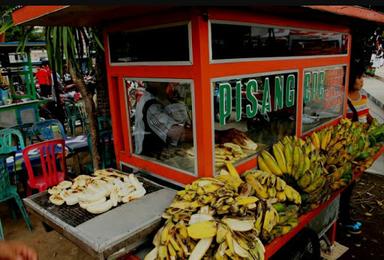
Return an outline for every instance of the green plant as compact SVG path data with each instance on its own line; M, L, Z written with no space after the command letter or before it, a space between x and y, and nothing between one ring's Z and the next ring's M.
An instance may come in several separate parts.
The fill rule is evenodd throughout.
M45 28L45 35L48 57L52 70L62 75L64 63L68 68L73 80L78 86L81 94L84 100L86 110L89 122L89 128L92 146L92 154L93 166L95 170L99 168L100 162L100 156L97 148L98 144L97 140L98 136L95 105L93 99L93 94L88 90L84 81L84 72L80 63L81 59L87 59L87 68L91 69L92 64L91 59L91 52L94 50L103 51L103 47L92 28L80 27L54 26Z

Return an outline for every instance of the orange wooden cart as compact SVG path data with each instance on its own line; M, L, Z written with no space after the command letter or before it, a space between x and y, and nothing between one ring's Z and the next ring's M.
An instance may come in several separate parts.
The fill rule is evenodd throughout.
M352 38L350 26L346 23L334 23L339 19L349 17L384 23L384 16L371 10L358 7L307 7L275 8L253 6L248 8L215 7L183 8L173 6L141 7L108 7L54 6L36 7L26 6L14 12L13 17L16 24L71 25L102 25L104 29L104 43L116 160L120 167L141 170L176 184L187 184L200 177L214 176L215 172L215 151L214 89L217 84L237 79L263 79L267 76L274 78L289 73L295 77L294 134L299 137L336 123L346 115L346 102ZM195 158L193 171L187 171L181 167L175 167L135 153L132 137L133 127L130 117L130 98L127 92L127 82L186 82L191 88ZM338 78L341 91L329 95L338 95L335 105L340 107L339 112L314 127L303 129L304 100L308 99L306 85L314 76L307 82L307 75L316 74L317 79L323 71L335 74ZM124 41L127 34L144 39L141 44L151 40L157 47L168 40L161 37L151 38L151 33L164 31L167 29L185 33L180 36L180 46L186 44L187 54L167 60L159 58L151 60L127 49L127 45L122 44L118 52L116 47ZM232 34L236 35L236 28L247 31L250 38L249 44L258 44L255 39L267 45L279 38L290 52L278 53L274 48L271 52L252 53L247 46L242 54L234 53L234 48L226 47ZM278 238L266 247L266 257L271 256L336 198L336 193L330 201L300 218L300 225L286 235ZM256 166L257 152L236 164L237 170L241 173ZM327 42L319 50L318 46L311 46L311 43ZM222 38L215 38L217 30L221 30ZM164 53L174 53L165 47ZM68 15L79 16L69 20ZM224 48L221 53L217 50L220 46ZM303 50L299 51L299 46L303 46ZM266 31L268 36L261 35ZM293 51L294 44L297 52Z

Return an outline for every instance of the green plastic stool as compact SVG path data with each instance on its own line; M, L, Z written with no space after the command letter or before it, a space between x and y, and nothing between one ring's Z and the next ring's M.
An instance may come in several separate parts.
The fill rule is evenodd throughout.
M0 130L0 154L6 154L19 151L26 147L25 146L25 145L23 136L20 130L11 128L8 128ZM16 139L13 138L16 137ZM16 141L16 143L13 142Z
M26 211L22 201L18 193L17 192L17 187L13 185L10 184L9 175L7 167L6 158L9 157L9 154L0 154L0 202L3 202L13 198L15 201L20 211L29 230L32 231L32 225L29 217L27 212ZM0 230L3 234L2 230L3 230L1 225L0 226Z

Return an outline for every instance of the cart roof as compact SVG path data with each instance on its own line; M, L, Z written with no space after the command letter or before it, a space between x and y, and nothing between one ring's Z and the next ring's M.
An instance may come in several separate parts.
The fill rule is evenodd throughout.
M170 5L94 5L90 6L82 5L54 5L50 6L23 6L19 7L13 11L13 20L16 25L33 25L52 26L56 25L79 26L103 26L121 21L123 19L156 13L175 8L183 8ZM359 6L323 6L319 5L303 6L275 6L271 8L267 6L256 6L222 7L224 8L242 8L248 10L253 10L257 13L272 14L279 16L295 17L297 19L303 19L324 22L335 22L349 26L353 25L356 21L360 22L365 21L365 22L381 24L384 23L384 13L363 7ZM325 11L328 15L323 15ZM343 19L339 18L343 15Z

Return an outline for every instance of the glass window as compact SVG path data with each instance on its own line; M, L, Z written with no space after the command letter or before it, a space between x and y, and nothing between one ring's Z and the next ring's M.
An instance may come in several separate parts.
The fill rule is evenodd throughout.
M110 58L112 63L143 62L183 61L190 61L189 44L189 35L188 24L174 26L134 31L126 31L112 32L108 34L109 38Z
M345 76L346 66L337 66L333 67L329 67L304 70L303 92L303 107L302 130L304 132L310 131L319 126L338 117L342 116L345 93Z
M213 81L214 95L215 154L215 165L216 169L220 168L228 161L235 163L247 158L262 149L267 145L271 145L286 135L295 135L297 78L297 72L284 72L235 78L231 79Z
M176 81L144 80L124 78L125 83L130 121L130 129L132 148L132 152L136 155L147 157L148 160L157 161L163 164L192 173L195 173L195 152L193 132L192 80L182 80Z
M313 31L300 29L269 27L246 25L239 25L216 23L212 22L211 27L212 59L219 59L257 58L266 57L300 56L317 55L322 55L343 54L347 54L347 34L332 32Z

